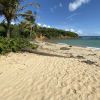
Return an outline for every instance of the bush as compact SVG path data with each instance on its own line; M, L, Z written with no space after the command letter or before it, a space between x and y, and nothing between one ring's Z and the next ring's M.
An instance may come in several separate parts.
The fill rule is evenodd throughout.
M28 48L33 49L37 48L37 45L33 44L31 44L28 40L21 38L13 38L11 39L0 37L0 54L3 54L11 52L17 52L22 50L20 49Z
M20 36L23 38L29 38L30 36L30 30L26 28L27 29L20 29Z

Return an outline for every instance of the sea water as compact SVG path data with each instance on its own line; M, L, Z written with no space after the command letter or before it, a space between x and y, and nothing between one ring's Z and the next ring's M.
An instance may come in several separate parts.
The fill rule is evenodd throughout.
M96 48L100 48L100 36L81 36L77 39L62 39L56 40L56 43L62 43L70 45L79 46L83 47Z

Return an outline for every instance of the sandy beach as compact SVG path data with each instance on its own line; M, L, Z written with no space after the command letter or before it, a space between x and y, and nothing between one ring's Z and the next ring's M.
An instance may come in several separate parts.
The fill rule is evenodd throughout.
M93 49L89 48L76 47L74 46L70 47L67 45L48 43L42 42L44 43L36 43L39 44L39 49L38 47L37 51L41 51L46 53L59 55L62 57L54 56L48 56L31 53L23 52L25 53L10 53L4 56L5 55L0 55L0 100L100 100L100 50Z

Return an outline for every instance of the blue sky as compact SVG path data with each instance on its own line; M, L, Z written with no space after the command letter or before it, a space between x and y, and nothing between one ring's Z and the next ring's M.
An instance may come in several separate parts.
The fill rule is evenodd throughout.
M43 26L54 27L67 30L75 31L79 33L81 35L100 35L100 0L35 0L40 3L41 7L38 11L38 15L39 17L37 18L37 22L38 24Z
M41 5L40 9L37 9L30 7L26 9L32 9L30 10L36 11L38 12L38 16L36 21L38 24L39 25L46 27L53 27L62 29L67 30L74 31L78 33L80 35L99 35L100 37L100 0L34 0L35 2L41 3L39 4ZM34 1L33 0L28 0L31 1Z

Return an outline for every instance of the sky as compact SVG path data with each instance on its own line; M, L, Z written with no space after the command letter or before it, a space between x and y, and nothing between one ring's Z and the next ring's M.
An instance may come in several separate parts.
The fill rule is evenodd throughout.
M100 0L37 0L35 1L39 2L41 6L40 9L37 10L38 14L37 23L40 25L49 27L53 27L62 29L67 30L78 32L79 35L90 35L94 36L95 35L99 35L100 37Z
M68 31L76 32L80 35L85 36L100 36L100 0L34 0L35 1L33 2L37 2L42 6L38 9L32 7L28 7L27 9L31 9L34 13L36 10L38 15L36 21L38 25L46 27L52 27L65 30ZM33 0L29 0L29 1L33 1Z

